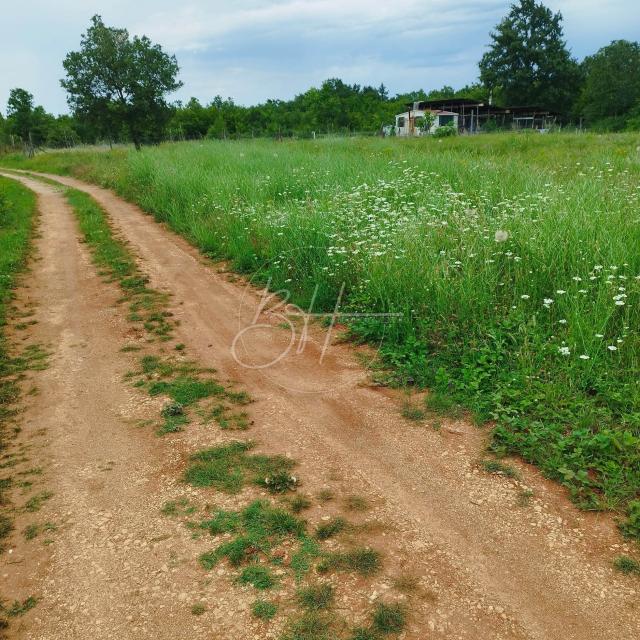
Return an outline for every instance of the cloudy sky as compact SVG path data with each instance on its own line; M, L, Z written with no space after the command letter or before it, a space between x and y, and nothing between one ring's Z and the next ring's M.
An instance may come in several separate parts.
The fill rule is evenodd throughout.
M354 0L23 0L9 3L2 10L0 46L0 109L4 111L9 90L18 85L34 93L36 101L55 113L66 112L65 95L59 84L65 52L78 48L80 37L93 14L100 13L108 25L127 27L131 33L147 35L178 56L184 87L174 98L187 99L193 95L205 103L218 94L248 105L270 97L288 99L329 77L339 77L348 82L378 86L383 81L392 94L420 88L428 90L448 84L458 88L477 77L477 63L487 43L489 31L508 10L508 0ZM616 38L638 39L640 32L639 0L546 0L548 7L563 12L565 33L572 53L580 59Z

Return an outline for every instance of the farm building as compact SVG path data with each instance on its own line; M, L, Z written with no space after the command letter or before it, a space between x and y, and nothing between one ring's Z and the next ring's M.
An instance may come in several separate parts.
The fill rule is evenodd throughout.
M501 128L547 130L556 123L558 114L538 106L523 106L501 107L463 98L448 98L450 99L422 101L407 104L407 111L396 116L395 134L399 136L414 136L425 135L425 116L430 113L433 117L433 123L428 133L433 133L440 127L453 125L460 134L477 133L490 128Z
M441 109L417 108L409 108L407 112L397 115L396 118L395 133L399 136L405 136L424 135L427 133L433 133L439 128L443 126L451 126L458 128L458 123L459 117L457 113ZM430 115L432 123L428 132L425 129L425 123Z

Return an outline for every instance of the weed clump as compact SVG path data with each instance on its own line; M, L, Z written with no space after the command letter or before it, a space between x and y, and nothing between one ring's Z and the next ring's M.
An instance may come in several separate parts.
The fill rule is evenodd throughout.
M399 633L403 631L406 623L406 609L399 604L391 604L379 603L373 615L373 626L378 632L386 634L391 633Z
M496 460L483 460L481 464L482 467L486 472L503 476L507 478L516 479L520 479L520 474L514 467L502 463Z
M614 560L614 567L618 570L625 574L636 574L640 575L640 563L634 559L627 556L620 556Z
M382 566L382 559L380 553L373 549L367 547L350 550L346 552L336 552L327 554L317 567L318 572L322 573L326 573L332 570L343 571L352 571L366 577L373 575L379 572Z
M206 569L212 569L221 559L226 558L232 566L238 566L250 562L256 562L262 557L268 557L273 548L286 537L304 540L306 527L305 523L283 509L275 508L269 502L257 500L240 512L218 511L212 519L201 523L200 527L207 530L213 535L219 535L223 533L237 533L236 537L219 545L216 549L200 556L200 563Z
M48 491L43 491L33 496L25 503L24 507L26 511L30 512L34 512L39 511L43 504L49 499L53 496L53 493Z
M13 524L11 520L6 516L4 514L0 514L0 540L7 537L13 529Z
M167 516L190 515L194 513L197 509L194 505L191 505L188 499L184 498L175 501L169 501L165 502L161 509L161 513Z
M403 405L401 412L401 415L405 418L409 420L418 422L424 420L426 417L426 412L422 408L418 407L407 401Z
M264 620L270 620L274 618L277 613L278 608L276 604L263 600L257 600L251 605L251 610L254 617Z
M264 566L256 564L253 564L243 569L238 579L239 584L249 584L259 590L264 590L272 588L276 583L276 579L268 568Z
M624 522L619 525L620 530L625 537L632 538L640 540L640 500L634 500L629 503L627 510L628 521Z
M30 596L21 602L17 600L9 607L0 606L0 612L9 617L17 617L23 615L36 606L38 601L34 596Z
M310 508L312 504L311 500L306 496L300 495L296 495L289 499L287 503L291 511L296 514Z
M453 398L447 395L433 391L425 399L425 405L428 410L439 415L455 417L460 414L460 408Z
M318 500L322 502L329 502L333 500L334 500L335 496L334 492L330 489L324 489L320 491L319 491L317 495Z
M230 511L219 510L212 519L201 522L199 527L206 530L213 536L219 535L225 533L233 533L238 531L241 526L241 517L238 513Z
M308 612L299 618L291 622L280 640L333 640L335 636L331 632L331 623L325 615L315 612Z
M185 472L185 480L194 486L211 487L229 493L238 493L247 481L264 487L274 493L284 492L295 487L297 481L288 473L295 463L291 460L282 456L248 455L248 451L254 447L253 443L236 441L230 444L203 450L191 456L192 463Z
M350 640L379 640L379 635L370 629L360 627L353 630Z
M299 589L297 595L300 605L306 609L313 610L321 610L329 608L332 604L335 596L333 586L326 583Z
M354 512L363 512L369 510L369 505L368 501L364 498L360 496L356 495L350 495L345 498L344 504L347 510Z
M149 389L150 396L165 395L171 397L173 401L186 407L194 404L199 401L215 395L222 395L224 392L224 387L211 380L202 380L188 376L182 376L170 381L157 381L150 384Z
M335 536L346 529L348 523L342 518L336 517L325 523L318 525L316 529L316 537L320 540L325 540Z

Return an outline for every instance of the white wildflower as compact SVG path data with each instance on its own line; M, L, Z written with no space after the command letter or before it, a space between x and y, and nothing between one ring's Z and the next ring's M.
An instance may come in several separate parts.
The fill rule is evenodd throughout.
M563 347L559 347L559 353L564 356L567 356L571 353L569 348L565 346L561 346Z
M502 243L507 241L509 236L508 232L503 230L496 230L494 238L496 243Z

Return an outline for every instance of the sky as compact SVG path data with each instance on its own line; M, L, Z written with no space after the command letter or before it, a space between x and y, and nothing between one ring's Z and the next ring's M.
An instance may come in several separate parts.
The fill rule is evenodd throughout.
M458 88L474 81L478 76L477 64L489 40L489 32L508 11L509 0L251 0L24 0L17 2L2 1L0 51L0 109L4 112L10 88L21 86L34 94L36 102L55 114L67 112L66 96L58 81L64 76L62 61L69 50L76 50L93 14L99 13L108 26L126 27L131 34L146 35L178 58L184 87L171 97L185 101L194 96L205 104L217 95L233 98L238 104L255 104L270 98L288 99L333 76L350 83L377 86L384 82L392 95L422 88L428 90L448 85ZM547 7L563 13L565 36L573 55L580 60L615 39L637 40L640 35L640 0L546 0Z

